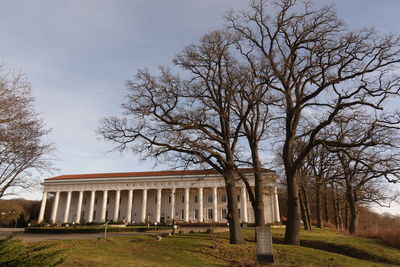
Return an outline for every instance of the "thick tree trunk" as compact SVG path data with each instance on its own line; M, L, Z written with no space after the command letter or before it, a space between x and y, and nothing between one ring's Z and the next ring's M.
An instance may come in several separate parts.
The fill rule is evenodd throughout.
M349 229L349 233L353 235L357 233L358 225L359 214L356 205L349 205L350 211L350 218Z
M299 197L301 213L302 218L303 222L304 230L311 230L310 223L308 219L307 212L304 199L304 195L302 190L300 190L299 193ZM301 186L303 186L302 184Z
M316 215L317 223L316 227L321 228L323 228L323 220L322 213L322 209L321 186L321 180L318 176L315 181L315 192L316 210Z
M237 199L236 184L235 186L236 174L234 168L226 169L224 174L226 186L227 200L227 206L228 210L227 219L229 223L230 244L243 244L243 240L241 231L241 227L239 217L238 204Z
M252 158L254 171L255 185L254 189L255 193L255 202L256 206L252 208L255 210L254 211L255 221L256 226L264 226L266 222L265 221L264 195L264 192L265 188L263 179L262 174L262 169L258 153L258 148L256 144L255 146L252 150Z
M295 175L295 171L286 166L287 186L288 195L287 198L287 223L285 233L285 244L300 245L299 235L300 231L300 218L299 195L297 179Z
M357 207L357 204L356 197L351 186L352 185L347 185L346 194L347 199L349 208L350 217L348 229L349 233L353 235L356 234L358 226L358 221L359 215Z

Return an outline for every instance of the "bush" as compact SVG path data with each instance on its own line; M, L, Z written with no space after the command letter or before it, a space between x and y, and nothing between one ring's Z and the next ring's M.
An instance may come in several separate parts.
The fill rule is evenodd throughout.
M219 222L208 223L204 222L200 223L196 222L197 223L182 222L178 222L175 224L181 227L227 227L227 223L217 223Z
M55 233L53 234L74 233L93 233L91 234L97 233L104 232L106 226L102 226L94 227L96 226L88 227L83 226L81 227L35 227L25 228L25 232L32 233L46 233L50 234ZM147 226L134 226L130 227L125 227L121 228L117 227L108 227L106 232L144 232L148 231L155 230L154 226L147 228ZM161 227L157 226L158 230L166 229L170 229L170 227Z
M400 229L398 228L388 228L382 229L378 227L377 227L366 229L358 231L358 235L362 237L373 238L384 244L398 248L400 248Z
M80 225L83 225L90 226L101 225L97 222L93 222L95 221L91 222L85 222Z

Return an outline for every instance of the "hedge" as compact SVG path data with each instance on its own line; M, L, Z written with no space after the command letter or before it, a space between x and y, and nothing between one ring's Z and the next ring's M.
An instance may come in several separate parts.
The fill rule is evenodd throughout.
M61 234L72 233L99 233L104 232L105 228L104 226L100 227L46 227L35 227L25 228L25 232L30 233L45 233L52 234L50 233L58 234L63 233ZM172 228L170 227L157 227L152 226L148 228L144 226L138 227L107 227L107 232L143 232L155 230L167 230Z

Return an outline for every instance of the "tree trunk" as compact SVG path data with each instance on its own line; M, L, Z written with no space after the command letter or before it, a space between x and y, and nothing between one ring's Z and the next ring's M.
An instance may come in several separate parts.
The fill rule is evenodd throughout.
M309 227L310 231L312 229L311 216L310 201L308 200L308 196L306 188L304 183L302 183L300 189L304 198L304 203L306 211L307 220L308 220Z
M327 195L328 196L327 190L327 186L325 182L323 185L324 191L323 203L324 207L324 218L325 222L328 222L329 223L330 218L329 214L328 203Z
M287 198L287 223L285 233L285 244L300 245L299 235L300 231L300 218L299 195L297 179L295 175L295 171L286 166L287 186L288 195Z
M359 215L357 207L357 203L355 195L351 186L352 185L347 185L346 193L349 209L350 215L350 219L348 229L349 233L353 235L356 234L358 226L358 221Z
M331 187L331 197L332 201L333 215L334 215L333 217L336 230L337 229L339 229L338 210L336 206L336 198L334 186L333 182L330 183Z
M338 218L339 228L342 229L344 228L343 222L342 215L340 211L341 210L340 203L339 199L337 199L337 210Z
M303 222L304 230L311 230L310 225L307 214L306 208L305 206L304 195L301 189L299 192L299 198L301 214Z
M243 244L243 240L241 231L241 227L239 217L238 204L237 199L237 195L235 182L236 175L233 167L225 170L224 175L226 185L227 201L227 206L228 210L227 219L229 223L230 244Z
M348 216L348 203L349 202L345 201L345 205L344 216L344 227L347 231L348 229L349 224L348 221L349 223Z
M316 177L315 184L315 193L316 209L316 213L317 225L315 225L319 228L323 228L323 220L322 213L321 188L321 179L318 177Z
M350 218L349 229L349 233L353 235L357 233L358 225L359 213L357 208L356 205L349 205L350 209Z
M252 149L252 157L254 173L255 185L254 189L255 197L255 201L256 207L253 207L254 211L255 221L256 226L264 226L266 222L265 221L264 195L264 190L265 188L263 179L262 175L262 171L261 164L259 159L258 150L258 146L256 143Z

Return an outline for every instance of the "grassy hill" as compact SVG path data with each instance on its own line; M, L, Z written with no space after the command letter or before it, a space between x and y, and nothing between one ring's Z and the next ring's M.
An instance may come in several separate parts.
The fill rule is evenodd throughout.
M154 237L141 235L113 237L106 240L102 239L56 241L50 241L28 244L21 244L34 255L49 255L44 257L50 262L57 262L57 260L62 259L60 266L225 266L229 265L238 266L253 266L255 262L255 254L254 229L248 229L244 231L247 240L245 245L228 245L228 234L207 234L203 233L178 235L173 237L164 237L161 241L157 241ZM327 229L301 233L301 246L290 246L282 244L284 228L273 229L274 250L276 262L275 266L400 266L400 253L398 249L386 246L371 239L342 235ZM8 241L0 241L0 255L4 255L2 250Z

